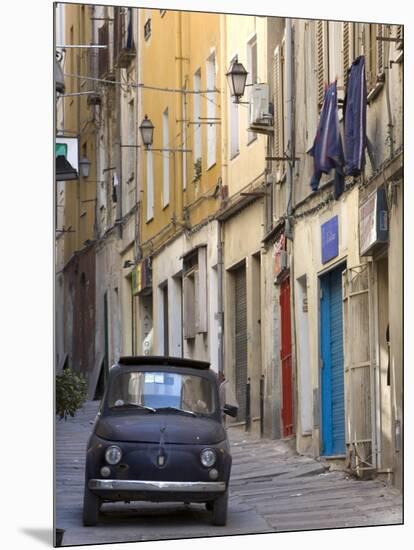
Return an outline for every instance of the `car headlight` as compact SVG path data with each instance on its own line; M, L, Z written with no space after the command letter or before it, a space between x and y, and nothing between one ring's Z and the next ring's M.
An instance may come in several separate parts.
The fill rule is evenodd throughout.
M122 457L122 453L121 449L117 446L115 445L111 445L113 446L108 447L105 452L105 458L108 464L115 465L119 463Z
M202 465L206 467L211 467L215 464L216 460L216 453L214 449L206 448L201 451L200 457Z

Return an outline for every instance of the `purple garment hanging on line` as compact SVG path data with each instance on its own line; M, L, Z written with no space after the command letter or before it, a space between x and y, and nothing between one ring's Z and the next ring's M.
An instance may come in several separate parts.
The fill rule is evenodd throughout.
M344 105L344 143L345 165L344 170L346 175L358 176L363 168L365 159L366 133L367 97L366 89L365 66L365 60L364 56L360 56L353 61L350 68Z
M337 198L343 193L344 187L344 175L343 171L344 157L341 137L339 128L339 124L337 104L337 83L335 81L326 88L322 110L320 116L318 127L313 146L308 153L314 157L314 172L310 184L313 191L318 190L320 179L323 173L327 174L330 170L335 169L334 197Z

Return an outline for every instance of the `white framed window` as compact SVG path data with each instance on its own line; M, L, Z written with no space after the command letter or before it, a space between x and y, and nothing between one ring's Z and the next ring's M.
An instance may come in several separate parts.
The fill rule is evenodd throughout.
M257 83L257 38L255 34L248 42L247 45L247 65L246 69L248 72L246 84L250 84L246 88L246 92L247 101L251 102L250 101L252 89L251 85ZM253 132L247 132L247 142L248 144L257 138L257 134ZM248 109L246 114L247 118L247 127L249 126L250 120L250 109Z
M239 105L233 101L233 99L229 93L229 123L230 145L230 159L232 159L239 154L240 150L239 135ZM236 55L230 60L229 66L232 66L233 63L238 61L238 56Z
M193 159L194 165L202 156L201 128L201 124L194 124L194 133L193 137L194 141L193 151ZM201 112L201 97L199 93L195 93L193 96L193 115L194 123L196 123L200 120ZM198 69L194 75L193 80L193 88L195 92L201 91L201 69Z
M207 168L209 168L216 163L216 124L214 124L216 115L216 95L218 95L211 90L216 90L216 63L215 52L213 52L208 59L206 66L207 70L206 71L207 89L210 90L206 95L207 105L207 118L213 122L213 124L207 124Z
M170 155L168 151L163 151L163 193L162 204L164 209L169 203L170 181ZM169 149L169 120L168 107L163 113L163 149Z
M147 222L153 219L154 213L154 189L153 166L153 154L151 150L147 150L146 153L146 173L147 195L147 214L146 218Z

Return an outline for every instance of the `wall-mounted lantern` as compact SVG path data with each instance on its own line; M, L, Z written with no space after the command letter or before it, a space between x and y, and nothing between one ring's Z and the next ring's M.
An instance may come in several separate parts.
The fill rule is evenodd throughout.
M91 162L88 158L84 156L80 159L79 164L82 177L87 178L89 177Z
M229 70L226 74L227 79L230 90L231 95L234 99L234 103L240 103L240 99L244 94L246 83L248 73L242 64L236 60L232 64Z
M141 134L142 140L146 149L149 149L153 142L153 138L154 126L151 121L146 114L145 117L141 124L139 128Z

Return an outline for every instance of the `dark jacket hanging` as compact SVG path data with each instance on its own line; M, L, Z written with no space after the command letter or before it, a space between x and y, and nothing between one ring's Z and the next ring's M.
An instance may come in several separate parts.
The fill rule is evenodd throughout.
M348 72L349 75L347 85L344 106L344 145L345 165L344 170L346 175L356 176L360 174L364 164L365 156L364 154L366 145L366 124L367 100L365 70L365 61L364 56L359 56L352 64Z
M344 181L343 166L344 160L341 136L340 134L337 107L337 86L336 81L328 86L326 90L318 127L313 146L308 153L314 157L314 172L310 184L314 192L318 189L319 184L322 173L328 173L331 169L335 169L335 180L334 195L336 199L341 195L344 189Z

